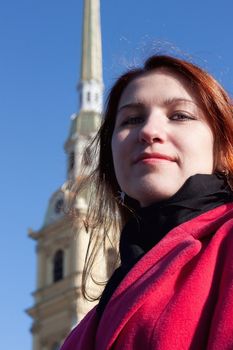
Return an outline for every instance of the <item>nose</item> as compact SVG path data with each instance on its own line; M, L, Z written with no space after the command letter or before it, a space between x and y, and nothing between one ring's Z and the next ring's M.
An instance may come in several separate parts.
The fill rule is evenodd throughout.
M142 125L139 131L139 142L142 143L152 144L156 142L161 143L165 142L165 141L167 137L167 132L165 123L165 119L155 115L150 115Z

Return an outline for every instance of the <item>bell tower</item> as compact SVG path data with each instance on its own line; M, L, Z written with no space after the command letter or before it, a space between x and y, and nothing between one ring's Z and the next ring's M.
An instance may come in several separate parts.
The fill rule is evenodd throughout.
M81 294L81 277L88 241L88 235L84 231L82 223L85 216L86 206L85 198L78 198L76 204L76 211L78 215L78 223L74 229L72 221L63 211L63 207L67 194L66 185L68 181L78 179L81 173L81 160L84 148L87 143L96 133L100 125L103 95L102 56L100 18L100 0L84 0L82 44L82 58L80 79L78 86L80 112L72 115L70 132L64 146L67 157L67 177L65 183L53 193L50 199L42 227L38 231L30 230L29 236L36 241L37 267L37 282L36 289L33 293L34 299L34 305L26 311L34 319L31 330L33 337L33 350L57 350L64 339L70 331L94 305L84 300ZM105 268L101 268L105 275Z

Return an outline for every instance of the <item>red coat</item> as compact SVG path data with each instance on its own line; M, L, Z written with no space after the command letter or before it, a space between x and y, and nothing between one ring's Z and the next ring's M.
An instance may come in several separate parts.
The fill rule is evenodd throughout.
M153 350L184 350L188 349L199 350L228 350L233 349L233 203L216 208L180 225L172 230L133 267L115 291L106 307L99 324L96 317L95 308L91 311L71 333L66 340L61 350Z

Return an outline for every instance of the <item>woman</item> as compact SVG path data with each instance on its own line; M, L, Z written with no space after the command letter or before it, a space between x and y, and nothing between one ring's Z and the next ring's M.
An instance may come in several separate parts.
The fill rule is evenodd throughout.
M106 236L110 224L116 225L119 215L115 215L115 221L109 223L109 218L113 220L113 214L119 212L122 228L119 244L121 263L110 279L102 295L99 303L72 332L64 343L62 350L149 349L196 349L233 349L233 202L232 182L233 166L233 109L229 98L221 86L207 73L191 63L169 56L153 56L146 61L143 68L129 71L118 79L110 92L104 121L97 137L100 147L99 165L92 175L96 184L95 204L99 197L98 211L89 210L89 221L103 224L99 231L93 226L91 240L94 252L89 252L88 266L83 275L90 273L91 257L95 256L100 232Z

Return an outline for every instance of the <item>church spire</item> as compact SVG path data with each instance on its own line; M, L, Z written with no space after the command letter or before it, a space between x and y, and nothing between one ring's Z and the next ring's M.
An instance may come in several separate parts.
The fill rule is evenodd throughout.
M80 109L83 110L94 111L100 113L102 109L102 92L103 88L102 67L102 49L101 38L100 15L100 0L85 0L84 3L83 31L82 42L82 58L80 80L78 88L80 95Z
M81 76L81 81L87 81L94 80L98 81L102 84L102 48L101 41L100 18L99 10L100 4L100 0L86 0L84 3L84 11L83 32L82 53Z
M102 48L101 37L100 14L100 0L84 0L82 46L81 66L80 79L78 86L78 90L80 97L80 108L79 112L72 115L71 127L68 139L65 144L65 150L67 154L67 175L68 179L75 179L80 175L82 155L86 144L95 134L99 128L101 121L101 116L103 100L103 88L102 65Z

